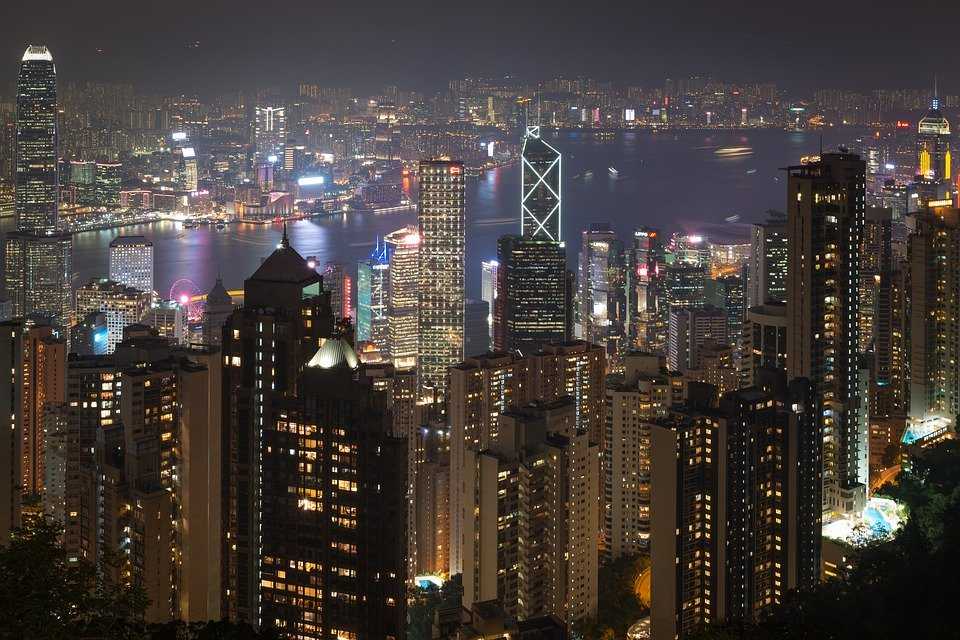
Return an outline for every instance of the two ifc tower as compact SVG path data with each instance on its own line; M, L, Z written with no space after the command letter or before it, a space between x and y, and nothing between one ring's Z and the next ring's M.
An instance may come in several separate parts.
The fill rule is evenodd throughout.
M41 317L60 324L69 316L71 304L72 240L71 235L61 233L59 228L58 118L56 71L52 55L45 45L30 45L22 56L17 85L15 207L17 227L15 232L7 234L4 244L4 287L12 303L14 316Z

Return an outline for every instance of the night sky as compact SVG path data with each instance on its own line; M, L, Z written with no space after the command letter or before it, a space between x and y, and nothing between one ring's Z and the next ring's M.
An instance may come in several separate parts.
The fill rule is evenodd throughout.
M62 78L130 81L159 91L241 89L262 86L290 87L301 80L365 89L388 83L425 89L439 89L450 77L514 74L527 79L579 74L648 86L672 75L704 74L727 80L772 81L799 91L824 86L857 88L929 86L936 72L948 92L960 84L956 38L960 21L960 2L949 0L856 0L829 2L760 2L756 0L687 0L610 2L606 0L473 0L466 2L355 0L0 0L0 59L10 61L8 76L15 76L17 61L27 43L45 43L52 49Z

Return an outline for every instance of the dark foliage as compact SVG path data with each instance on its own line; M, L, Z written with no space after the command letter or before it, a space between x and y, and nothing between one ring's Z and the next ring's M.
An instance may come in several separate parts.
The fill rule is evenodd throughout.
M279 637L273 632L256 632L251 627L225 621L193 623L174 622L158 625L145 625L143 618L148 602L142 590L109 581L109 557L100 568L81 562L72 564L58 541L60 531L42 518L36 518L13 535L9 545L0 548L0 640L272 640Z
M822 584L812 591L791 594L785 603L758 624L745 627L726 626L704 630L697 637L707 640L742 638L753 640L846 639L956 638L959 634L950 612L960 596L960 582L956 579L960 566L960 445L948 442L913 459L896 486L888 485L882 491L908 506L909 518L893 540L871 544L855 552L851 569L839 578Z

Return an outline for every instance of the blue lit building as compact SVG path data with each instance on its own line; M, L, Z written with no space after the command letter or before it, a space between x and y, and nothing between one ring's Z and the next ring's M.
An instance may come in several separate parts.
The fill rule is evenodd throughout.
M109 331L106 314L98 311L89 313L70 329L70 352L83 356L94 356L105 355L109 353Z
M389 245L378 238L374 249L369 258L358 263L357 272L357 300L356 337L357 341L370 341L383 350L387 347L387 315L389 268Z

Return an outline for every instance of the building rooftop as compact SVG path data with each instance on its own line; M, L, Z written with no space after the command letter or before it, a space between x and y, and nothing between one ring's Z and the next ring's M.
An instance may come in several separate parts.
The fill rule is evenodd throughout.
M153 243L145 237L141 235L135 235L133 236L118 236L110 242L110 246L112 247L124 245L143 246L153 246Z
M39 60L52 62L53 60L52 55L46 46L42 45L31 45L27 47L21 61L32 61Z
M207 305L227 305L232 304L232 298L226 290L222 282L222 278L218 276L214 286L207 295Z
M312 368L331 369L337 367L346 367L350 369L356 369L359 364L359 359L351 345L342 337L333 338L327 339L322 346L311 359L306 366Z
M306 259L290 246L285 228L283 238L274 252L263 262L250 279L254 280L289 283L301 283L319 280L320 276L314 269L310 267Z

